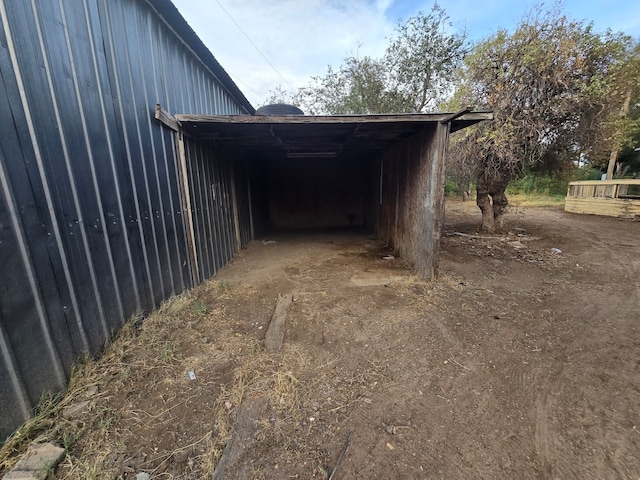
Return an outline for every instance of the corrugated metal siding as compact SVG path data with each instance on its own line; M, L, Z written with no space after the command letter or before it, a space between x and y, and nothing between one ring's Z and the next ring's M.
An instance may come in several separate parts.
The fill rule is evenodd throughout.
M82 353L96 353L125 320L137 312L151 310L164 299L191 286L182 201L175 158L176 146L173 133L152 119L156 102L173 112L213 114L243 114L247 110L226 92L213 74L174 33L148 2L125 0L0 0L0 113L3 123L0 135L0 398L3 414L0 423L0 441L28 416L44 391L62 389L74 362ZM211 165L204 149L192 145L195 180L192 184L200 196L199 246L207 260L202 267L200 280L216 272L235 253L229 201L230 159ZM216 233L224 239L219 249Z
M188 138L185 138L185 151L189 174L189 183L199 275L199 282L213 275L231 260L238 250L235 229L233 206L231 198L231 174L232 162L228 156L217 150L203 146Z
M249 181L246 166L237 163L234 174L236 186L237 204L240 230L241 244L241 248L244 248L252 238L252 224L251 197Z

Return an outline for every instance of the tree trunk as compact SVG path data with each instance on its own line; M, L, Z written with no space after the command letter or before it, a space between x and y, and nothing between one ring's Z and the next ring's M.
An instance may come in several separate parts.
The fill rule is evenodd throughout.
M482 220L481 231L488 233L494 233L495 229L493 207L490 195L489 194L489 186L487 180L481 172L478 176L477 187L477 193L476 202L482 213Z
M505 193L506 187L508 183L503 181L498 184L495 189L491 191L492 202L493 206L494 224L495 231L502 231L504 227L503 215L505 211L508 204L508 200Z
M464 202L470 200L471 187L470 183L460 181L458 182L457 183L458 189L461 194L463 203Z
M482 222L481 231L488 233L494 233L502 230L504 226L503 215L508 205L508 200L505 191L511 177L507 174L498 174L491 178L487 178L484 172L480 172L477 181L477 197L476 202L482 213Z
M606 180L612 180L614 172L619 151L619 146L616 144L611 152L606 175ZM632 94L632 89L628 89L620 115L623 118L627 116L629 112Z

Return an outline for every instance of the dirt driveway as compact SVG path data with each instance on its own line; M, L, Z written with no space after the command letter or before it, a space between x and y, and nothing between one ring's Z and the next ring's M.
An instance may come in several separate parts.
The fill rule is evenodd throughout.
M57 419L48 437L68 437L68 456L56 473L57 478L135 478L135 473L148 472L152 478L209 478L233 429L240 403L261 395L269 400L249 444L225 477L250 479L325 478L344 479L614 479L640 479L640 222L566 214L559 209L516 210L508 215L510 235L489 238L477 234L478 214L473 205L451 202L447 207L446 233L442 246L440 281L430 284L418 281L400 260L367 236L343 233L276 237L253 243L210 282L162 308L140 326L129 327L101 360L77 375L64 405L87 399L90 406L77 417ZM293 293L282 354L266 352L261 342L280 293Z

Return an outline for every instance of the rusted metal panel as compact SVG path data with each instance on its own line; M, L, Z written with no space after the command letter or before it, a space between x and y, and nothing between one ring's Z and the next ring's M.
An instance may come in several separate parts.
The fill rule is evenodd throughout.
M131 315L151 310L169 296L192 286L183 201L176 155L175 133L154 119L154 107L159 102L170 112L218 115L243 115L254 110L167 0L0 0L0 114L3 120L0 144L0 373L2 415L0 419L0 442L26 418L45 390L61 390L76 359L84 353L95 354ZM225 235L220 247L214 240L212 202L203 195L199 223L203 226L200 246L207 260L198 282L216 271L234 255ZM194 165L202 193L211 188L216 169L228 171L231 160L211 166L209 151L202 150ZM228 178L221 173L223 194L230 192ZM224 212L220 233L225 234L230 217Z

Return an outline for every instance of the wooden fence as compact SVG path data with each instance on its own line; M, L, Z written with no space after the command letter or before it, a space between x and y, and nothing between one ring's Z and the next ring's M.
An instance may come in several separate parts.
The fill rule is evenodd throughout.
M570 183L565 203L565 211L573 213L603 215L623 218L640 219L640 179L627 179L623 180L581 181Z

